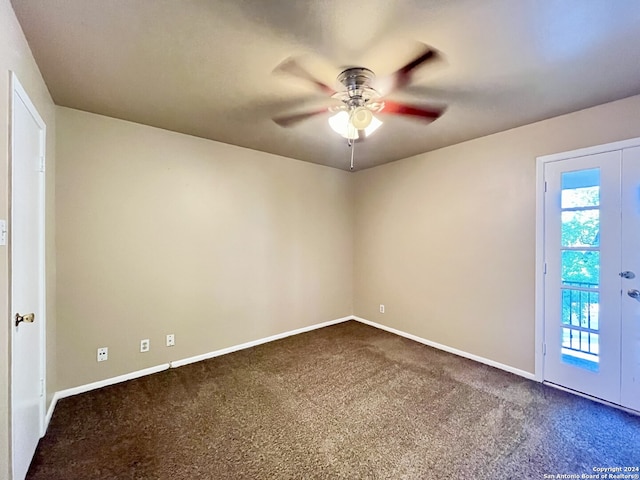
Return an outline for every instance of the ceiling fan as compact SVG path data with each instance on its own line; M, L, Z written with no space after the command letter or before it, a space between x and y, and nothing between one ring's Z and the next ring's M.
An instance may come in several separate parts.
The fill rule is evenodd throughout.
M382 79L376 78L374 72L364 67L349 67L342 71L337 78L339 89L335 90L316 78L303 67L298 59L290 58L281 63L274 71L288 74L311 83L317 90L327 95L332 105L301 113L276 117L272 120L282 127L290 127L315 116L328 113L333 114L328 120L332 129L347 139L352 151L351 166L353 170L353 145L355 140L361 140L372 134L382 123L375 114L407 116L428 123L434 121L444 113L444 107L400 103L386 98L380 93L384 87L386 95L409 84L416 69L439 58L439 53L434 49L422 43L420 54L389 76Z

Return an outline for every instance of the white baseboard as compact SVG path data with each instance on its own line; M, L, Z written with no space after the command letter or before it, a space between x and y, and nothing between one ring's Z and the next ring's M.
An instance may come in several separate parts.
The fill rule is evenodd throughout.
M289 331L260 339L237 345L214 351L180 360L174 361L170 363L171 368L175 368L208 359L223 355L252 347L277 340L291 336L326 327L354 319L353 315L337 319Z
M54 410L57 404L57 402L61 397L59 396L59 392L55 392L53 396L45 417L44 430L43 428L42 436L44 436L45 435L48 428L50 422L53 415Z
M389 327L355 316L351 317L360 322L389 332L441 350L497 368L520 376L532 380L536 380L535 374L522 370L482 357L438 343Z
M53 397L45 418L44 433L46 431L53 415L54 410L58 401L63 398L79 394L107 386L133 379L196 362L230 353L255 346L302 333L348 321L353 319L352 315L337 319L293 330L234 346L183 359L118 376L56 392Z
M170 363L160 365L132 372L122 375L83 385L55 392L45 418L45 433L53 414L53 412L57 403L60 399L108 386L166 370L170 368Z

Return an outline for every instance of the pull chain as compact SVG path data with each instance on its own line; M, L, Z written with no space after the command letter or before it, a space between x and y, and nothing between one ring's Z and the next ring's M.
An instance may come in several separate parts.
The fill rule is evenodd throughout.
M350 170L353 171L354 169L354 157L355 141L351 141L351 157Z
M353 128L353 132L355 132L357 137L357 130L353 126L352 119L353 121L354 108L351 108L349 112L348 129L348 145L351 149L350 170L353 171L354 169L354 154L355 144L356 138L350 138L351 129Z

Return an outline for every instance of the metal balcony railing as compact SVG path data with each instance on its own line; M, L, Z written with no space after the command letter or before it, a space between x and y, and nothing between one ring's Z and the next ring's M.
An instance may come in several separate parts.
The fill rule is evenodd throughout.
M562 346L565 353L580 352L593 356L596 362L599 351L599 299L598 284L586 282L567 282L562 285Z

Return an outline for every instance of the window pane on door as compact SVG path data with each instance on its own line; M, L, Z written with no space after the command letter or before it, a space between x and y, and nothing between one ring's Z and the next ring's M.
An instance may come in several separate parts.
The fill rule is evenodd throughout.
M561 253L561 277L562 285L589 288L595 288L599 286L600 251L584 250L563 250Z
M561 208L595 207L599 206L600 182L600 168L582 170L563 173L561 177Z
M568 326L581 327L587 329L592 332L597 332L599 329L599 293L596 291L589 291L569 289L562 289L562 310L561 317L563 326Z
M599 231L600 227L599 218L599 209L589 209L591 210L567 211L561 213L562 228L561 232L562 246L569 247L599 247Z
M562 344L561 353L563 362L571 365L580 367L595 372L599 372L599 335L570 328L562 328Z

